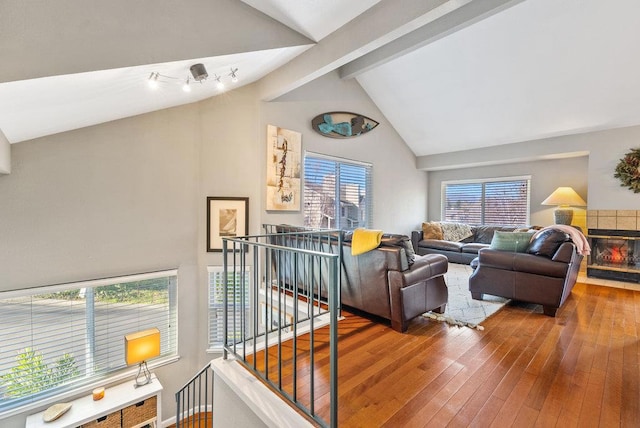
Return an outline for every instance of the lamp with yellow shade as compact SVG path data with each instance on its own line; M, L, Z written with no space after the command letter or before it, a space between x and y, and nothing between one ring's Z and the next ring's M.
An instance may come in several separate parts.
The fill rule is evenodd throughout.
M138 364L138 372L135 379L135 387L145 385L151 382L151 375L148 369L146 361L151 358L156 357L160 355L160 331L156 328L145 330L125 335L124 339L125 343L125 360L127 365L131 365Z
M578 194L575 190L570 187L559 187L540 204L545 205L556 205L557 207L554 213L555 223L558 224L570 225L573 219L573 209L569 206L586 206L587 204Z

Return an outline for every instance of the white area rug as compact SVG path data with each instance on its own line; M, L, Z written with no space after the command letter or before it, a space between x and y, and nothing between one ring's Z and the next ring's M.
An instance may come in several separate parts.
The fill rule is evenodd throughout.
M468 279L472 272L471 266L467 265L453 263L449 263L448 271L445 277L448 288L448 301L443 320L441 315L437 320L451 322L452 320L471 327L481 324L485 319L496 312L506 304L510 300L505 298L484 294L484 300L473 300L470 292L468 288ZM423 316L433 319L436 319L439 314L429 312Z

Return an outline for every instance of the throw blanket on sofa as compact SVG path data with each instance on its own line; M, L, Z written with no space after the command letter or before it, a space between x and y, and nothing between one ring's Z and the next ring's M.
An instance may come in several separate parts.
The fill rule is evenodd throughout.
M380 230L375 230L359 228L353 231L351 250L352 255L359 255L372 250L376 248L380 245L383 232Z
M575 245L577 250L578 254L586 256L590 255L590 246L584 234L577 229L569 225L563 225L555 224L557 225L548 226L541 229L536 232L532 238L542 232L546 230L551 229L559 230L568 234Z

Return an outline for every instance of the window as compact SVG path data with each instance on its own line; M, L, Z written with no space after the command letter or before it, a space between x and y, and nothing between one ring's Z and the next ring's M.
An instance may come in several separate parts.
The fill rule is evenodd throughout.
M0 349L0 411L8 410L89 383L126 366L124 358L124 334L156 327L161 331L161 356L172 356L177 354L176 304L177 272L173 270L146 274L0 293L0 332L2 345Z
M501 179L478 180L447 182L442 182L442 218L446 221L459 222L471 224L488 224L525 225L529 224L530 186L530 177L512 177Z
M208 266L209 278L209 351L221 351L224 344L224 268L221 266ZM243 276L240 271L235 273L235 281L233 272L228 272L229 280L228 282L232 285L228 303L229 330L231 333L230 341L234 339L240 340L244 337L242 333L242 325L243 319L246 320L250 319L249 305L249 287L250 271L247 265ZM242 309L244 305L244 317L242 317Z
M305 226L315 228L332 228L350 230L359 227L371 227L372 221L372 185L371 181L372 167L368 164L333 158L317 154L306 153L304 163L304 216Z

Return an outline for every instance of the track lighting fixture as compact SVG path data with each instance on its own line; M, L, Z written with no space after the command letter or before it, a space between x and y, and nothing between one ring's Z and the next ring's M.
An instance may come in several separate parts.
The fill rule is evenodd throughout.
M148 85L153 89L157 89L161 83L169 83L174 81L182 85L183 92L191 92L192 88L191 84L192 80L203 84L208 79L209 75L205 67L202 63L192 64L189 69L191 74L184 79L180 78L161 74L157 72L151 72L148 78ZM213 73L213 79L217 89L221 91L225 89L225 84L223 80L223 76ZM237 71L238 73L238 68L230 67L230 74L224 76L230 78L231 82L234 83L238 82Z

